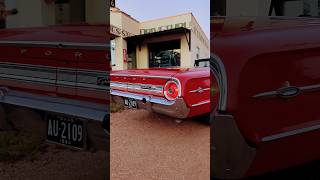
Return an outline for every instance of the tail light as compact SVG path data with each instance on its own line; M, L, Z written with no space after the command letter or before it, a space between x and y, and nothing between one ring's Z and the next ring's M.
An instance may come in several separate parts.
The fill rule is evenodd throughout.
M174 100L178 98L180 93L179 94L180 90L180 86L176 81L170 80L169 80L164 87L164 96L169 100Z

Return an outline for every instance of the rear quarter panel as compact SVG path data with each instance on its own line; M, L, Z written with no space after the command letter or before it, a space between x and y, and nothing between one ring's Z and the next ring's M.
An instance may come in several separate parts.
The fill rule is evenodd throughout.
M180 80L182 91L182 96L190 110L190 112L189 117L201 115L205 114L210 112L210 69L208 68L194 68L194 69L186 72L175 75L176 78ZM199 91L196 91L200 89L203 89Z

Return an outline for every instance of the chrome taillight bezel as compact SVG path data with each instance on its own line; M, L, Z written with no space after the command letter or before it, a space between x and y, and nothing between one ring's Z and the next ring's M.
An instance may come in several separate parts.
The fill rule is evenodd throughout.
M181 96L181 85L179 81L175 79L169 79L166 83L164 87L163 88L163 94L167 100L172 101L176 100L177 99ZM167 85L171 83L175 83L177 85L178 89L178 96L174 98L168 96L166 92L165 93L166 86L169 86Z

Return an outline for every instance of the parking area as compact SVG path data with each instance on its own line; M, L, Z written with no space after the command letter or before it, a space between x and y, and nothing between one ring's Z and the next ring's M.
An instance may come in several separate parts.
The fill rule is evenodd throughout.
M58 179L65 180L71 180L104 179L107 167L106 163L108 159L107 155L105 151L89 152L72 150L64 147L52 144L44 144L39 147L38 151L34 152L27 157L22 159L18 161L11 161L9 160L0 162L0 179L13 180L22 180L20 179L29 180L54 180Z
M161 115L149 112L145 110L126 110L111 114L110 160L111 180L124 180L128 179L135 180L139 180L144 179L153 180L183 180L206 179L210 179L210 127L194 120L188 120L178 123L174 119Z

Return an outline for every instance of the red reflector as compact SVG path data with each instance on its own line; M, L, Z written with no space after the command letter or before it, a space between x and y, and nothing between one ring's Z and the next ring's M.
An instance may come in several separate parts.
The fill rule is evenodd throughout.
M179 94L179 85L174 81L168 81L165 86L164 89L164 93L165 97L169 100L176 100L174 99L178 98Z

